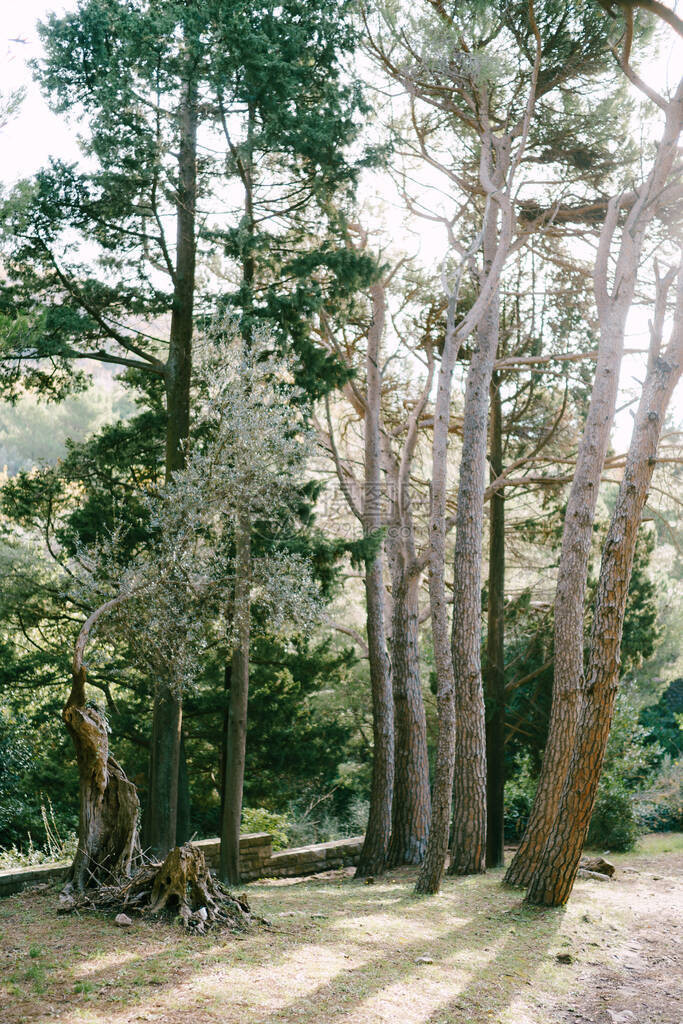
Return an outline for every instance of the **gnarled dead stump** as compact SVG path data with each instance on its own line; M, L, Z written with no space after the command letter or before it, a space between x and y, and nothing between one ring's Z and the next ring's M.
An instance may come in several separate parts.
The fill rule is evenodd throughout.
M151 913L157 913L166 908L175 908L185 927L193 927L200 932L204 930L204 925L219 922L236 925L245 925L250 914L249 906L244 896L237 898L228 893L211 875L205 861L203 852L187 844L171 850L157 871L151 891L150 906Z
M87 887L116 880L130 874L134 855L139 849L137 827L139 803L135 786L109 752L107 724L103 716L86 698L86 673L83 658L90 632L99 618L125 599L126 594L121 594L94 610L82 626L74 648L71 691L62 716L74 744L79 772L80 800L78 848L68 876L65 892L69 893L74 889L82 893Z
M254 919L245 896L235 897L211 876L201 851L188 844L171 850L164 861L142 863L132 875L135 860L142 862L137 831L139 803L135 787L109 752L108 731L104 716L86 700L86 677L83 655L90 631L96 620L126 597L122 594L96 609L84 624L75 645L72 675L72 689L62 716L75 746L80 782L80 808L78 848L60 902L60 913L90 907L158 914L166 910L178 915L186 928L202 933L212 924L243 931Z
M234 896L211 875L201 851L188 844L170 851L163 863L148 863L139 868L131 877L109 885L105 884L62 898L61 913L79 909L96 908L120 912L174 916L180 918L185 928L202 934L211 926L226 927L233 931L244 931L252 922L261 920L252 915L246 896Z
M81 892L90 886L130 875L134 855L138 847L137 828L139 805L136 789L116 760L109 753L106 721L93 706L68 703L63 712L63 718L74 743L77 758L80 786L80 802L78 847L69 875L68 884Z

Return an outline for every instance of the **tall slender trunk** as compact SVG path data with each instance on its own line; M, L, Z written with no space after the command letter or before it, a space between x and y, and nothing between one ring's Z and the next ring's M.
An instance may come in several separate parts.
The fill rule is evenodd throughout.
M454 331L455 299L453 296L448 306L448 321L438 380L433 429L431 495L429 533L429 589L431 622L437 685L437 700L439 727L432 798L432 821L426 853L416 884L416 893L434 895L440 888L447 854L451 814L455 748L455 716L453 663L449 640L448 613L445 589L445 522L447 487L447 457L450 416L451 384L457 353Z
M481 659L481 576L484 496L486 485L489 392L499 335L499 293L497 287L479 323L467 380L463 420L463 439L457 502L454 562L454 592L452 646L455 682L456 758L454 789L453 836L449 874L465 874L485 871L486 860L486 730ZM483 243L484 251L483 283L489 273L497 246L498 219L495 207L486 224Z
M501 867L504 862L504 795L505 773L505 682L504 659L504 596L505 574L505 497L502 489L492 496L490 503L487 648L487 662L484 676L486 705L487 823L486 867ZM495 373L491 385L490 446L490 474L492 481L501 475L503 467L502 409L498 377Z
M220 811L219 820L219 830L223 819L225 799L227 752L228 741L229 709L232 669L232 659L226 659L223 682L224 692L224 704L219 762Z
M656 460L657 448L666 410L683 365L683 268L679 275L677 311L673 340L662 358L655 353L646 380L636 419L624 473L604 547L595 605L585 695L576 744L559 804L557 818L531 881L527 899L530 903L554 906L564 905L571 894L595 801L619 680L622 629L638 529Z
M511 240L514 218L508 195L500 188L509 159L509 139L502 138L497 143L500 160L497 185L492 182L489 170L493 141L482 140L480 176L488 197L482 231L462 260L460 272L448 301L447 322L435 405L432 453L432 476L429 548L429 586L439 714L439 728L433 793L434 813L425 862L416 884L416 892L430 894L438 891L445 866L455 770L457 731L455 692L456 682L452 647L449 643L445 585L445 554L447 463L452 377L460 346L487 314L491 303L498 307L498 284ZM495 242L497 213L492 212L494 208L502 214L500 237L494 254L485 248L491 257L485 264L478 297L456 328L455 320L460 283L465 266L489 231L488 244Z
M243 510L238 514L235 535L235 591L234 608L236 632L236 643L232 662L223 809L222 817L219 873L222 880L232 885L240 883L239 844L244 778L249 677L251 563L251 520L248 512Z
M395 771L392 816L392 831L387 858L387 866L392 867L401 864L419 864L424 857L430 825L431 807L425 712L421 688L418 639L419 607L419 572L407 570L401 558L393 567L392 580L393 604L391 658L395 721Z
M196 84L187 79L179 111L180 140L178 162L179 176L176 205L177 241L169 351L165 372L167 415L166 444L166 481L185 463L185 443L189 434L190 396L196 244L195 232L196 196L197 106ZM154 704L150 763L149 810L147 816L146 844L156 856L163 858L176 843L178 783L182 721L182 696L166 679L157 684Z
M683 79L673 100L667 105L665 131L650 173L640 188L622 229L612 288L608 290L610 252L619 217L620 199L611 201L601 233L594 275L594 286L600 324L600 339L594 384L566 509L555 604L554 669L553 697L548 736L538 788L522 842L504 878L509 885L529 885L555 822L576 739L584 686L584 600L598 491L613 422L627 315L632 304L645 231L655 214L675 156L683 111Z
M391 817L394 781L394 710L390 666L387 652L384 619L385 589L383 575L383 556L381 546L373 559L365 562L366 615L373 716L373 765L369 815L364 842L356 872L357 878L378 875L384 871L391 832ZM365 466L365 489L363 505L363 530L366 538L381 528L381 459L380 414L381 392L380 349L384 328L385 312L383 288L378 284L372 288L373 320L368 336L366 363L367 388L364 426Z
M179 755L179 764L176 831L176 845L180 846L188 842L192 834L191 823L191 800L184 728L181 732Z
M235 527L235 572L234 611L236 631L236 646L233 653L231 670L222 814L219 874L222 880L233 885L240 883L239 839L240 835L246 750L251 630L251 517L248 507L238 511ZM246 239L242 254L243 311L242 342L246 350L251 345L252 328L250 317L253 305L253 289L255 270L253 243L255 228L253 197L253 135L255 124L255 111L251 102L248 111L247 141L244 153L238 158L244 191L244 211L243 224Z
M584 682L584 601L599 484L614 413L624 333L626 311L602 338L591 401L566 510L555 603L554 658L554 678L550 722L539 783L525 833L505 876L506 884L528 885L555 822L563 787L573 752L580 712Z

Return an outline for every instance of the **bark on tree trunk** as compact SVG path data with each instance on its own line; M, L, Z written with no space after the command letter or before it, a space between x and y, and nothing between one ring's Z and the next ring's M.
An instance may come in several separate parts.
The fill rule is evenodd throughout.
M453 297L448 305L448 321L438 380L433 429L431 499L429 533L429 589L433 644L437 683L437 700L439 727L432 797L432 821L426 853L416 884L416 893L428 895L439 892L447 853L451 815L455 746L455 717L453 664L449 640L448 615L445 588L445 522L447 483L447 455L450 414L451 383L458 347L452 330L456 304Z
M151 756L148 813L146 817L145 847L152 856L162 860L175 844L177 827L178 785L180 766L180 749L182 722L182 708L181 697L168 682L158 683L154 702L151 747Z
M463 440L457 502L454 562L454 592L452 646L455 684L456 760L454 779L454 803L450 874L467 874L485 871L486 864L486 725L481 662L481 575L484 495L486 486L486 463L489 392L499 335L499 293L497 288L480 321L467 380L463 418ZM493 208L485 228L483 281L488 275L497 246L497 208Z
M233 656L231 677L224 803L222 819L219 875L221 880L233 886L240 883L239 843L246 750L246 735L249 677L251 565L251 520L247 511L242 511L238 517L235 535L236 552L234 609L236 629L236 646Z
M672 341L663 357L654 352L636 419L625 469L604 547L595 605L585 696L576 744L561 797L557 818L530 884L527 902L551 906L563 906L571 894L592 812L603 762L619 680L621 635L638 529L656 460L657 448L666 410L683 365L683 274L679 274L678 303Z
M460 345L480 323L492 301L497 303L499 278L509 249L513 225L513 212L508 196L494 185L487 170L486 160L482 158L481 169L482 183L489 197L484 218L484 228L462 260L460 272L448 300L447 321L435 406L432 451L432 475L429 548L429 586L439 714L439 729L433 791L434 810L430 837L424 863L416 884L417 893L431 894L438 891L445 866L453 788L456 748L455 678L452 649L449 643L445 583L445 553L447 462L452 377ZM486 267L477 299L456 329L455 316L462 273L468 261L476 252L486 232L486 224L492 217L495 231L495 219L490 208L493 202L502 214L501 230L495 255ZM500 155L507 162L510 152L504 139L499 141Z
M78 847L67 879L78 891L99 883L106 883L119 876L130 874L132 859L136 850L139 803L135 787L108 751L107 725L101 715L91 706L70 704L64 709L63 718L75 747L79 774L80 796L79 831Z
M420 681L418 638L419 607L418 603L419 577L418 572L406 573L400 565L393 575L393 603L391 656L395 719L395 771L392 816L392 831L387 858L387 866L391 867L401 864L420 864L424 856L430 825L431 807L425 714Z
M240 883L240 863L239 848L246 751L251 627L251 517L246 506L238 513L235 528L235 571L234 612L236 632L236 645L232 659L228 715L223 808L222 812L219 874L222 881L235 886ZM244 240L242 254L242 343L246 350L251 344L253 293L255 266L253 243L255 227L253 199L253 134L255 127L255 110L251 101L248 105L247 139L244 153L238 156L238 164L244 192Z
M555 822L563 787L573 752L582 700L584 648L584 597L590 556L596 501L615 408L625 317L625 310L620 322L602 339L593 392L566 510L555 603L554 656L554 680L550 722L539 783L526 830L505 877L507 885L528 886Z
M366 618L373 715L373 765L369 815L364 841L355 877L378 876L384 871L391 832L391 819L394 779L394 710L390 667L386 644L384 617L385 589L383 575L383 555L380 547L375 558L366 562L365 583L367 614ZM385 305L383 288L378 284L372 288L373 308L373 321L368 337L366 360L367 389L364 425L365 435L365 489L363 505L363 530L366 537L381 529L381 460L380 415L381 392L380 349L384 329Z
M168 359L165 370L167 413L166 446L166 481L185 463L185 443L189 434L190 396L196 244L195 235L197 124L197 96L195 83L188 77L179 109L179 129L178 182L176 207L177 247ZM162 859L175 844L178 815L178 779L182 717L182 697L167 680L159 682L154 706L150 763L149 807L147 816L146 844Z
M493 868L502 866L504 862L504 795L505 773L505 682L504 659L504 592L505 570L505 507L504 490L493 494L490 503L487 650L487 662L485 674L487 795L487 825L486 866ZM495 480L503 471L502 412L498 378L495 373L491 386L490 448L491 479Z
M188 842L192 834L191 825L191 805L189 781L185 742L185 731L181 730L179 758L178 794L177 801L176 845L181 846Z
M224 667L224 704L221 743L219 761L220 809L219 828L222 823L225 803L225 795L228 737L230 696L232 669L232 659L228 658Z
M366 567L367 628L373 715L373 764L369 814L363 846L355 874L359 878L381 875L385 869L391 830L394 781L394 710L391 677L383 620L384 582L381 556L379 553L373 563Z
M594 273L594 287L600 325L600 339L593 390L566 509L555 604L554 678L550 725L538 787L525 834L505 877L507 884L525 886L530 883L557 817L559 805L572 756L582 702L584 655L584 598L599 485L614 415L626 320L633 299L645 231L655 215L677 151L683 107L683 80L673 100L667 105L665 130L651 171L639 190L623 226L612 287L608 289L610 252L619 217L620 199L611 201L601 233Z

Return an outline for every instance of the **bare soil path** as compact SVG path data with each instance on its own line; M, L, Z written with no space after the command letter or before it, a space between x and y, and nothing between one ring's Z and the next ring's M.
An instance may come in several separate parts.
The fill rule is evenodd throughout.
M568 908L548 912L524 906L520 893L501 888L501 871L465 879L448 879L438 898L413 897L414 871L396 872L370 886L354 881L346 871L309 879L272 881L247 887L251 903L272 924L243 936L220 933L188 938L179 928L141 918L122 931L105 915L58 916L55 890L35 890L0 901L0 1024L130 1024L144 1020L165 1024L515 1024L680 1024L680 957L683 836L648 837L640 852L614 858L618 870L612 882L578 881Z
M609 886L603 908L598 911L603 919L608 918L615 935L613 943L607 942L608 958L597 963L588 962L578 971L577 980L581 990L573 1005L557 1017L565 1024L679 1024L683 1019L683 852L632 858L630 867L622 863L617 886Z

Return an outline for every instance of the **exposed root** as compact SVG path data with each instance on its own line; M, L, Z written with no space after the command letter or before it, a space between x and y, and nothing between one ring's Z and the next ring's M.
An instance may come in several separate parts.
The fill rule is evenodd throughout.
M251 912L246 895L235 896L211 875L201 851L188 844L170 851L163 863L153 862L145 864L130 877L125 877L81 891L75 891L68 885L60 897L61 912L92 908L139 914L173 916L181 921L185 929L203 934L211 927L222 927L234 931L245 931L251 924L262 921Z

